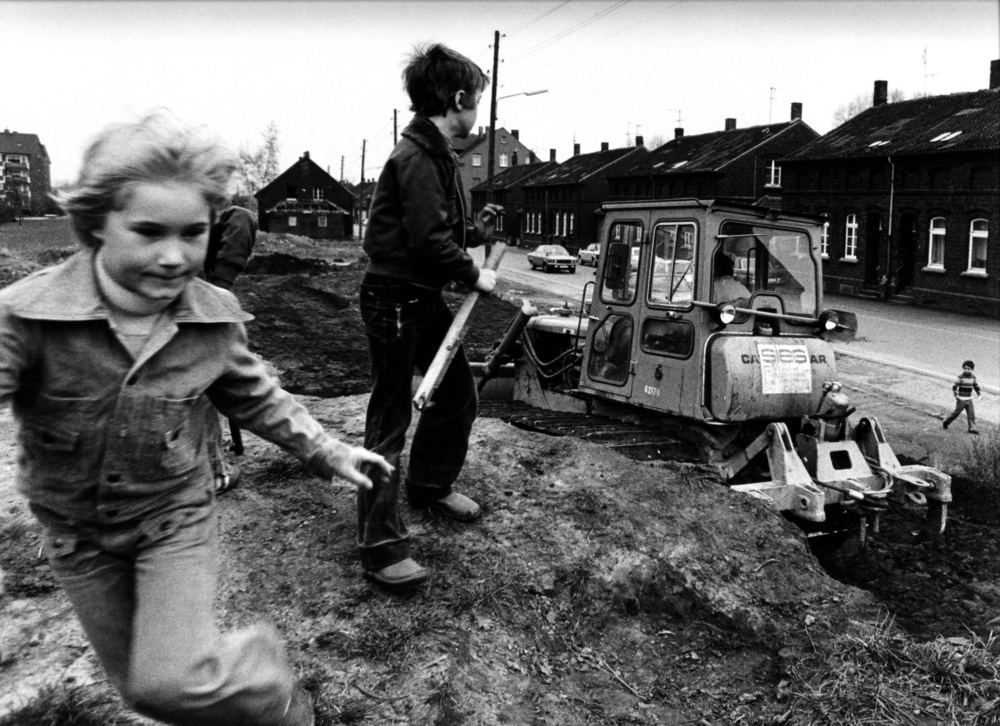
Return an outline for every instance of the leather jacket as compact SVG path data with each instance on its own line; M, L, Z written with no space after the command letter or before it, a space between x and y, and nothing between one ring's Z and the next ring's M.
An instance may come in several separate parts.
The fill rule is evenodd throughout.
M457 160L446 139L431 120L418 114L403 131L401 139L388 158L374 190L363 248L369 259L368 272L438 289L453 280L472 286L479 276L479 269L464 248L485 243L484 237L467 218L461 181L458 174Z

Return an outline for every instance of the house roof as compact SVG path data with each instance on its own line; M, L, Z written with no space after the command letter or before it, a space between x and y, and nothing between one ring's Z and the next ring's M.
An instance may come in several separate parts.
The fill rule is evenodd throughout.
M718 172L745 154L775 139L796 126L810 128L800 118L785 122L719 131L675 138L650 152L646 157L616 171L614 177L653 176L699 172Z
M792 154L790 160L827 159L912 154L931 154L945 152L1000 152L1000 88L984 90L928 97L879 105L866 110Z
M348 194L354 197L358 196L355 192L349 189L335 179L309 157L309 153L307 150L299 159L270 182L253 194L256 199L268 194L274 186L281 184L286 184L288 180L297 179L303 174L307 174L326 184L338 187Z
M0 153L13 153L40 156L48 160L48 155L44 145L40 142L39 138L36 134L12 132L6 129L0 133Z
M317 213L321 212L347 214L346 211L331 201L323 199L319 200L300 201L295 199L285 199L273 205L270 209L266 210L266 214L281 213L298 213L302 214Z
M621 161L636 158L645 158L649 153L644 147L638 146L628 147L575 155L543 174L532 178L526 185L531 186L548 186L581 183L598 173L604 171L619 170Z
M494 176L492 188L496 190L508 189L526 183L529 179L552 170L557 166L557 162L550 161L530 164L524 164L508 168ZM488 189L485 181L473 187L472 191L480 191Z

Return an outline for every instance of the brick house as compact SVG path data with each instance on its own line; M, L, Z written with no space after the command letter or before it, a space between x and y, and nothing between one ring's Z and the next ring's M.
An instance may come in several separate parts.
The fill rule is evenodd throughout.
M556 167L555 150L551 149L549 161L515 165L495 175L492 184L493 202L502 206L505 211L499 216L495 238L508 243L519 244L522 236L525 201L524 185L533 179L550 171ZM472 210L480 210L489 200L489 185L483 182L471 190Z
M46 149L36 134L12 132L6 129L0 135L0 197L15 209L20 208L23 213L37 216L56 211L56 206L48 196L51 191L50 168L50 160Z
M609 150L608 142L602 142L600 151L581 155L579 144L574 144L574 156L545 173L533 177L523 184L524 200L522 231L522 244L533 246L544 243L561 244L573 255L581 248L597 240L599 221L598 208L610 196L609 177L616 175L621 169L645 158L649 153L643 145L643 137L637 136L635 146Z
M353 234L353 222L352 213L355 207L355 195L338 182L310 158L308 150L294 164L254 195L257 201L260 231L297 234L317 239L350 239Z
M727 199L748 203L763 203L774 207L778 202L782 187L782 168L779 160L820 136L802 120L802 104L792 102L790 121L737 129L736 118L726 118L724 130L685 137L681 128L676 129L674 138L628 166L620 167L609 179L612 198L653 199L690 197L706 199Z
M489 153L489 130L479 126L478 133L465 139L453 139L452 147L458 158L459 173L465 192L465 200L467 212L471 216L474 210L471 197L471 190L487 180ZM508 131L503 127L495 129L496 139L494 151L494 177L514 165L535 163L539 161L533 151L520 142L518 129Z
M830 292L1000 318L1000 252L996 244L1000 221L1000 62L992 61L989 89L887 103L887 81L875 81L873 106L782 161L786 174L783 205L788 209L822 215L828 219L821 245L824 255L824 287Z

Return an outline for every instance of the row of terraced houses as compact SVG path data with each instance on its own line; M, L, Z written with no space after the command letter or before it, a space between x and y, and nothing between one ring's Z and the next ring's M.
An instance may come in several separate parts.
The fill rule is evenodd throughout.
M494 177L488 181L489 131L480 130L455 146L469 211L491 199L504 206L497 235L509 242L525 246L559 242L572 252L597 240L600 204L607 200L684 198L725 199L818 215L822 223L823 278L826 291L1000 318L1000 64L993 60L987 89L888 103L888 82L875 80L871 107L821 137L803 119L802 104L791 103L788 121L740 128L734 118L725 118L722 130L692 135L677 127L671 140L650 150L639 135L632 146L585 152L575 143L572 157L559 163L553 149L545 162L521 142L519 130L495 129ZM255 196L262 230L333 239L353 238L363 223L375 181L353 185L335 180L306 153ZM43 211L48 187L48 158L36 135L3 133L0 138L4 191L16 190L32 214Z

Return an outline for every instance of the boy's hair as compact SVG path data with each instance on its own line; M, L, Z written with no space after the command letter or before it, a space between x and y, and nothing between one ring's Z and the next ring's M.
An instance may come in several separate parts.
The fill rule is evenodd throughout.
M962 363L962 367L964 368L969 367L967 368L974 369L975 367L974 362L971 360L967 360Z
M441 44L435 44L428 46L416 46L402 74L405 89L411 100L411 111L428 117L444 115L451 106L454 94L460 90L466 92L469 101L463 101L464 108L471 108L475 101L475 93L481 91L489 84L489 78L481 68L467 57Z
M110 125L100 132L85 151L77 181L71 189L54 196L55 200L70 217L74 231L82 245L98 248L100 241L93 233L103 229L107 214L124 208L135 185L147 182L184 182L196 185L213 213L225 207L230 198L229 185L238 166L237 158L207 128L184 125L161 109L147 114L137 121Z

